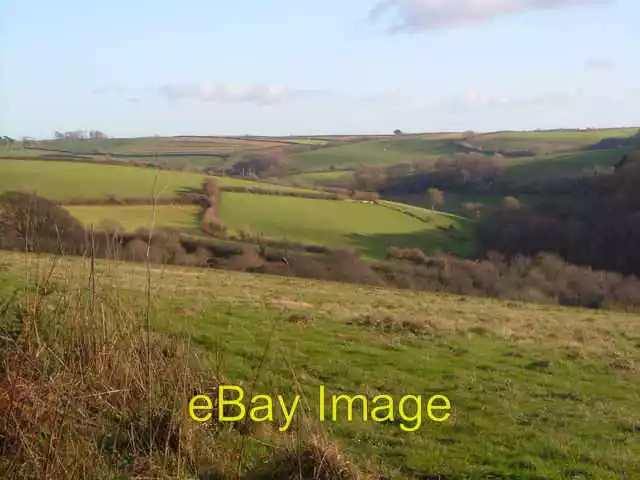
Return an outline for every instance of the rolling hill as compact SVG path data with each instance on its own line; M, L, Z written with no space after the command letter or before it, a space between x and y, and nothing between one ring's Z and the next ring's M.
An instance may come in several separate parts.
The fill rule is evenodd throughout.
M488 151L531 151L534 155L541 154L548 154L581 150L593 145L606 138L626 138L636 133L638 128L620 128L615 129L571 130L538 131L522 132L499 132L474 135L464 139L473 146Z
M154 363L150 386L164 386L153 391L154 412L164 415L183 432L179 449L162 450L166 460L215 444L215 449L182 464L189 472L223 477L267 470L268 478L283 478L282 453L294 448L293 462L336 462L337 468L347 468L347 461L368 473L345 478L503 478L564 480L577 477L611 480L640 475L635 441L640 420L637 407L640 324L637 315L533 305L239 273L131 264L40 256L0 252L0 299L14 298L18 307L29 298L29 278L50 278L46 295L40 298L39 336L58 356L49 355L46 349L31 362L9 363L12 375L29 380L29 394L55 403L66 397L66 405L78 416L52 448L31 435L55 426L55 417L38 411L20 425L23 439L33 452L54 452L58 462L66 461L66 452L74 452L73 462L87 461L105 477L141 466L119 460L133 448L115 441L107 452L90 447L106 434L134 437L146 423L144 375L144 312L149 312ZM304 408L289 432L279 432L282 416L276 415L273 424L195 424L185 413L190 396L210 390L179 391L189 385L195 369L210 372L208 385L238 385L262 394L302 395ZM351 422L343 405L333 421L327 404L327 421L319 422L318 390L321 385L332 395L390 395L396 402L406 395L445 395L450 401L452 417L438 424L424 414L419 421L408 404L405 417L379 423L362 419L362 404L356 401ZM66 390L50 389L46 376L27 377L33 365L42 365ZM93 342L83 356L74 355L69 337ZM90 308L86 306L87 278L93 278L96 292ZM307 442L323 446L318 456L304 453ZM116 402L127 420L114 418L108 406ZM118 356L118 362L105 362L99 351ZM24 336L17 348L28 348L32 338ZM418 428L412 432L403 431L401 425ZM115 390L132 389L128 397ZM110 388L108 403L102 398ZM185 367L185 357L194 361Z
M326 171L333 167L339 170L348 170L364 165L388 165L408 160L415 160L426 157L436 157L441 155L465 151L463 147L456 145L452 140L460 138L460 134L426 134L422 135L407 135L402 137L379 140L364 140L348 144L318 149L293 155L291 160L293 167L301 171Z
M351 247L360 251L368 258L383 258L391 245L401 248L421 248L427 253L440 250L464 256L472 255L475 248L470 222L462 218L436 213L415 207L409 207L419 219L402 213L402 208L388 208L384 205L373 205L349 201L338 201L227 192L222 195L220 218L231 235L244 231L280 240L285 239L306 244L318 244L331 247ZM130 233L142 227L150 227L154 216L152 207L147 205L103 206L74 206L65 207L75 217L84 223L97 225L106 221L117 221ZM192 206L168 206L162 205L157 207L155 217L157 226L169 226L188 234L199 234L198 209Z
M0 191L25 189L35 191L42 196L56 200L87 199L105 198L110 195L118 197L151 197L155 194L161 198L174 197L182 189L200 187L204 178L201 174L185 172L165 171L128 166L46 160L21 160L0 158ZM227 177L219 177L220 186L233 186L256 187L284 191L310 191L306 189L289 186L284 186Z
M373 205L357 202L223 192L220 217L231 235L243 230L273 238L332 247L354 247L369 258L383 258L390 246L405 248L422 248L425 252L444 251L469 257L475 250L472 228L468 220L419 209L421 217L411 216L384 205ZM153 217L151 205L81 205L113 195L117 198L151 198L154 191L158 198L172 198L181 190L199 188L204 177L194 173L163 171L142 168L74 162L9 160L0 160L0 191L27 189L54 200L74 203L66 208L83 223L98 225L106 221L119 222L128 232L150 226ZM198 208L191 206L159 205L156 211L156 225L175 228L185 233L200 235ZM309 193L306 189L221 177L217 180L221 186L259 187L263 189Z

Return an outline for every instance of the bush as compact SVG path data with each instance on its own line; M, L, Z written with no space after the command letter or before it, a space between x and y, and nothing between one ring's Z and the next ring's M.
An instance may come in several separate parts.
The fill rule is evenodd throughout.
M416 248L410 249L400 249L396 247L390 247L387 251L386 258L390 260L404 260L409 261L416 264L425 264L428 260L428 258L421 249Z
M501 207L505 210L518 210L521 208L521 204L519 200L516 198L512 196L506 196L502 201Z
M228 261L224 264L226 269L233 270L245 271L251 268L256 268L261 266L264 264L264 260L260 256L256 248L254 247L248 246L243 248L241 254L230 257Z
M36 252L77 254L83 252L86 245L84 227L63 208L44 198L32 194L21 192L6 192L0 196L0 248Z
M340 194L321 191L299 191L281 190L258 187L236 186L226 186L221 187L221 191L226 192L247 193L263 195L288 196L300 198L321 199L337 200L341 199Z

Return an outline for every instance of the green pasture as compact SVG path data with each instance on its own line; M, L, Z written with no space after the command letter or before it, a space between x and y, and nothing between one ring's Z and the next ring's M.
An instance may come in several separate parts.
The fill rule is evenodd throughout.
M193 173L126 166L44 160L31 161L27 160L0 159L0 192L11 190L28 190L51 199L59 200L107 198L110 194L120 198L131 197L149 197L156 196L160 198L174 197L182 189L200 188L205 176ZM219 185L224 186L242 186L284 191L309 191L298 187L279 186L258 182L218 176Z
M293 435L306 438L302 425L327 437L344 457L356 464L378 470L375 478L406 479L481 479L556 480L581 479L616 480L640 477L637 435L640 424L637 340L640 336L640 318L633 314L563 308L468 297L386 289L243 273L117 263L98 260L94 266L78 258L59 258L54 265L48 257L8 253L0 253L0 299L14 298L24 278L51 278L57 292L86 290L87 278L94 278L98 297L128 310L127 321L143 324L146 310L154 336L186 339L191 346L189 352L205 370L224 376L226 385L238 385L255 394L282 395L289 405L296 394L303 398L290 431L281 433L282 415L277 413L273 423L259 425L247 436L234 429L225 430L215 439L216 461L209 465L221 479L259 467L279 452L277 447ZM330 404L325 406L326 422L320 422L319 390L322 385L328 395L363 395L370 400L377 395L390 395L394 404L394 419L379 423L363 417L363 403L355 400L352 421L347 420L348 407L343 403L333 421ZM434 394L448 397L452 415L443 422L430 421L425 412L426 400ZM48 325L60 329L68 319L56 316L55 298L41 300ZM407 395L422 395L421 417L417 419L415 401L405 404L405 421L398 415L398 402ZM243 462L238 463L232 452L241 452ZM86 424L87 442L93 429ZM417 428L414 432L404 431L401 426Z
M285 239L310 244L318 244L333 247L353 247L369 258L383 258L388 248L394 246L401 248L421 248L427 253L433 253L436 249L466 255L473 253L474 245L470 222L464 219L397 203L393 209L382 205L363 204L359 202L325 200L225 192L222 197L220 219L232 234L242 230L276 239ZM198 233L197 208L190 206L156 206L155 215L152 205L91 205L65 207L71 214L86 225L117 221L130 233L142 227L150 227L155 217L155 225L173 227L187 233ZM401 210L414 211L422 220L403 214Z
M362 165L388 165L405 161L416 160L464 151L466 150L451 141L458 136L434 134L435 135L409 135L405 137L392 138L383 140L367 140L305 152L293 156L292 163L299 171L322 171L329 170L331 166L340 169L356 168Z
M471 144L489 150L530 150L537 153L551 153L581 149L594 144L605 138L615 137L626 138L637 132L637 128L624 128L619 129L575 130L547 131L511 132L500 132L485 134L469 139Z
M422 221L381 205L364 204L359 202L251 195L240 193L225 193L222 200L220 215L225 225L232 230L244 229L276 238L285 238L296 241L337 247L350 246L362 251L366 256L381 258L392 245L401 248L423 248L427 254L437 249L467 255L473 251L473 243L464 223L457 219L422 210L426 219ZM449 231L444 231L449 227L454 227Z
M85 205L71 205L63 207L73 216L86 226L92 225L99 227L116 222L122 226L128 232L133 232L141 228L149 228L153 226L174 228L185 233L199 233L197 218L199 211L198 206L182 205L158 205L154 208L150 205L111 205L107 206Z

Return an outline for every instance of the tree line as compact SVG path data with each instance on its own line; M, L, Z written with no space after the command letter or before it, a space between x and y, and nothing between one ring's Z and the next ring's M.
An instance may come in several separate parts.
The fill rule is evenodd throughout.
M561 199L557 197L528 208L500 209L480 222L478 232L480 241L485 251L496 250L511 256L519 254L535 255L541 252L555 252L568 262L600 269L611 270L640 276L640 174L640 151L625 155L612 174L601 175L590 180L589 187Z
M109 137L106 134L98 130L74 130L65 132L57 131L54 132L54 138L58 140L76 140L99 139L105 139Z

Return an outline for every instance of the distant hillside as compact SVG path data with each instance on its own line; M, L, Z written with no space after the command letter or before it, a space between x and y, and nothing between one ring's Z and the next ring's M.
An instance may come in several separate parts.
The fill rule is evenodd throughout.
M291 161L292 169L300 171L321 171L333 169L343 170L353 169L363 165L387 165L416 159L466 151L464 147L458 145L453 141L462 137L458 134L425 134L423 135L406 135L380 140L365 140L350 144L318 149L293 155Z
M585 149L606 138L627 138L636 133L637 128L626 128L622 129L569 130L536 131L526 132L500 132L467 136L464 141L471 147L490 153L499 153L508 156L511 152L518 156L532 156L573 151Z
M180 190L200 187L205 176L197 173L181 172L140 168L123 165L107 165L87 163L35 160L0 159L0 192L11 190L29 190L51 199L60 200L105 198L111 195L122 198L133 197L151 197L155 195L161 198L175 197ZM223 177L218 180L222 186L260 187L264 189L298 191L310 190L287 186L281 186L241 179Z
M351 247L361 252L365 257L383 259L391 245L401 248L419 248L428 253L443 251L465 256L471 256L476 248L469 220L414 207L399 205L394 208L349 201L337 201L279 196L261 196L243 193L226 192L222 197L220 219L226 227L229 235L263 235L272 239L338 248ZM143 227L149 228L154 217L152 206L148 205L75 205L65 207L74 216L86 224L100 225L107 221L120 223L128 233ZM156 226L169 226L188 234L200 234L197 208L188 205L164 206L156 208Z

